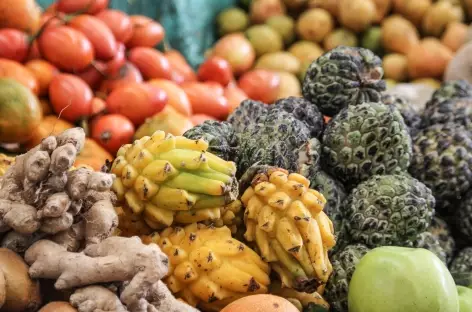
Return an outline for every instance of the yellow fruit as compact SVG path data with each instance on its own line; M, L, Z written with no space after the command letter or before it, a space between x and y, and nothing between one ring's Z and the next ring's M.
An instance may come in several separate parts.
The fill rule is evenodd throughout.
M275 52L266 54L260 57L257 61L255 67L257 69L264 69L268 70L288 72L294 74L298 73L300 70L300 61L293 54L283 51L285 52Z
M327 281L332 271L332 267L327 252L336 244L332 222L323 211L326 200L321 194L309 187L310 182L304 176L294 173L290 174L284 169L263 166L253 178L251 184L245 191L241 198L245 208L244 220L246 227L245 238L248 242L255 243L263 259L271 265L272 269L279 274L283 287L293 288L299 291L314 292Z
M391 9L392 1L393 0L373 0L374 4L376 8L376 13L375 22L380 22L385 16L389 11Z
M340 0L339 9L339 20L341 24L345 27L350 29L356 32L361 32L369 28L371 24L375 21L377 13L375 4L374 4L373 0Z
M454 22L460 22L464 20L464 13L461 6L454 5L448 1L438 1L428 8L423 18L422 25L422 29L426 36L427 35L439 37L444 31L448 24Z
M281 35L274 29L268 25L253 25L247 29L245 34L247 38L253 47L258 57L267 53L281 51L283 48L283 40Z
M417 30L415 26L409 21L403 17L399 15L392 15L383 21L381 30L382 32L382 40L383 46L387 51L392 52L407 54L411 48L419 43L419 35Z
M382 65L384 70L384 77L388 79L392 79L398 82L405 81L408 77L408 64L407 57L401 54L397 54L388 54L384 56Z
M280 99L289 97L293 96L297 97L301 97L302 96L301 85L299 80L294 74L287 72L278 72L280 79L280 85L279 90L277 95L277 99Z
M311 41L316 42L322 42L325 37L331 32L334 26L334 22L332 17L327 10L321 9L316 8L314 9L310 9L301 14L297 21L296 28L298 33L302 39Z
M284 15L286 10L284 5L281 0L259 0L255 1L251 1L250 7L249 9L250 19L253 23L257 24L264 23L269 17L280 15Z
M222 224L229 224L236 218L237 207L230 213L231 209L227 209L228 205L233 204L237 196L237 184L235 180L236 164L224 160L207 151L208 143L203 140L193 140L180 136L167 135L162 131L157 131L151 136L145 136L131 144L127 144L121 147L112 165L111 172L117 175L113 187L119 201L132 209L135 215L141 215L148 226L154 229L159 229L170 226L175 222L182 224L207 221L216 222L223 219Z
M326 51L328 51L342 45L345 46L349 46L353 47L358 46L358 41L356 35L351 31L347 29L341 28L339 28L332 32L325 38L324 43L324 47Z
M420 26L423 19L423 17L432 4L432 0L417 0L413 1L409 0L394 0L394 6L395 12L401 15L412 22L417 26Z
M321 8L326 10L334 17L338 17L339 11L339 6L340 0L308 0L308 6L311 8Z
M217 228L210 226L192 224L183 228L179 227L170 227L161 232L159 236L155 236L151 241L158 242L159 247L169 257L169 272L164 281L175 296L184 300L194 306L198 306L205 311L217 311L232 302L247 295L267 293L270 282L269 275L270 268L260 257L257 253L241 242L231 237L231 231L226 227Z
M301 63L310 62L310 63L315 60L324 53L324 50L316 43L308 41L302 40L303 41L298 41L291 45L287 51L294 55Z

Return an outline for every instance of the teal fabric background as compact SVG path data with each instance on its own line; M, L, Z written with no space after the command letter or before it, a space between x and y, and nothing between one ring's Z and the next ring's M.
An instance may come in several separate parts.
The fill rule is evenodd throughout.
M182 52L193 67L197 67L204 59L203 53L214 43L217 38L215 26L215 17L220 11L237 3L237 0L110 0L110 7L124 11L130 14L138 14L150 17L160 22L164 27L166 31L166 37L171 47ZM55 1L52 0L36 0L44 9Z

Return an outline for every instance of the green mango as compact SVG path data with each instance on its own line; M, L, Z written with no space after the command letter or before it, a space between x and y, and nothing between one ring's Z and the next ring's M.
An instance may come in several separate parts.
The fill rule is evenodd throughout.
M462 286L457 286L457 290L459 298L460 309L458 310L461 312L472 312L472 289Z
M349 312L459 312L459 301L456 286L452 277L447 268L438 257L426 249L385 246L376 248L367 253L357 265L349 286L348 300Z

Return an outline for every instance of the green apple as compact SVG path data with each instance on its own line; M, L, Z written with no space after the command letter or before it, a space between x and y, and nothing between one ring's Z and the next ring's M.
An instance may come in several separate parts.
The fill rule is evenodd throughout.
M460 312L472 312L472 289L462 286L457 286L458 296L459 296Z
M420 248L390 247L378 247L367 253L357 265L349 286L348 299L349 312L459 312L459 301L456 286L450 272L438 257L428 250Z

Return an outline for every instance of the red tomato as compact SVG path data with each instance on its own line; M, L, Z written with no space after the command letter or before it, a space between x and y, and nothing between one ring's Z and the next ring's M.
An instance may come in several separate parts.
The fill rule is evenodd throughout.
M35 76L39 86L39 90L38 94L41 96L44 96L48 94L49 86L53 78L58 74L59 74L59 70L54 66L48 62L40 59L35 59L37 60L32 60L26 63L25 65L32 73Z
M139 69L143 76L146 80L150 79L157 78L171 79L171 66L169 62L165 56L160 52L152 48L144 47L139 47L129 50L128 60L132 63Z
M141 125L146 119L161 111L165 106L167 104L168 98L167 94L161 89L150 84L143 83L139 84L130 84L112 91L106 100L108 112L112 113L121 114L127 117L137 126Z
M43 13L45 14L41 15L40 22L40 27L43 28L51 28L65 24L63 20L60 19L64 17L64 14L60 13L57 14L53 13Z
M168 105L173 107L177 111L182 114L186 116L191 116L192 112L190 102L186 94L181 87L172 81L164 79L154 79L147 82L150 84L158 87L165 91L168 97Z
M20 62L23 62L26 58L28 54L29 44L29 38L27 34L19 30L10 28L4 28L0 30L0 58L5 58Z
M213 81L207 81L202 83L204 84L215 91L215 93L219 95L219 96L223 96L224 94L224 89L222 85L217 82Z
M196 126L201 124L208 120L217 120L217 119L211 116L210 116L203 114L197 114L190 117L191 122Z
M28 61L36 59L41 59L42 57L39 51L38 44L38 43L36 40L32 42L27 56L25 60L26 61Z
M172 76L171 80L179 84L186 82L197 81L197 76L191 66L187 62L185 58L179 51L175 50L167 50L164 54L171 66L172 70Z
M227 86L227 87L224 91L224 95L228 101L230 112L231 114L240 104L240 103L248 98L247 94L241 89L235 85L231 84Z
M108 93L115 89L126 85L130 83L139 83L143 81L143 77L137 68L132 64L127 62L119 69L117 74L103 81L100 87L100 92Z
M96 14L101 11L107 8L109 0L57 0L57 10L61 12L68 13L83 13Z
M54 77L49 86L49 98L54 111L54 112L67 121L74 122L81 118L90 116L92 113L92 106L91 104L93 96L92 90L90 88L84 81L76 76L69 74L59 74Z
M198 70L198 76L199 80L204 81L214 81L219 83L224 86L228 85L228 83L234 79L232 71L231 66L228 61L221 57L217 56L213 56L204 61L200 66Z
M33 73L20 63L18 62L7 59L0 59L0 78L10 78L15 80L31 90L33 93L38 94L39 90L39 85L37 80Z
M83 70L91 63L94 58L94 53L93 46L84 34L68 26L58 26L53 28L47 28L39 38L38 42L40 51L44 58L56 66L63 70L70 71L79 71Z
M228 115L229 111L228 103L226 98L218 93L215 89L208 86L202 83L196 82L191 83L185 83L182 87L189 99L192 106L192 110L194 114L204 114L212 116L219 119L224 119Z
M106 71L107 68L105 63L98 61L96 61L92 64L88 66L85 70L78 73L76 75L84 81L94 90L100 87L101 83L105 79Z
M83 14L73 18L69 23L69 26L81 32L88 38L94 49L96 58L107 61L113 59L116 54L117 50L117 43L115 38L112 32L104 22L94 16L88 15Z
M263 102L269 104L273 103L277 98L277 94L279 90L280 86L280 76L275 72L270 71L266 70L258 69L256 70L252 70L243 74L239 80L238 84L241 89L247 94L249 98Z
M145 16L139 15L134 15L130 17L133 28L133 32L131 37L126 43L127 48L139 47L153 47L162 41L165 35L165 31L161 24Z
M116 40L122 43L126 43L131 37L133 33L133 26L130 17L125 13L118 10L107 9L102 11L95 16L104 22L110 29L113 33Z
M92 110L92 115L94 115L98 114L102 112L106 109L106 102L100 98L96 97L94 97L91 102Z
M122 145L130 143L132 140L135 130L133 123L125 116L117 114L111 114L102 116L95 119L91 128L91 137L110 153L115 154Z
M126 61L126 57L125 55L126 49L124 44L122 43L118 43L117 53L116 53L115 57L106 64L107 69L106 70L108 75L113 76L117 75L118 72L120 68L124 65Z

